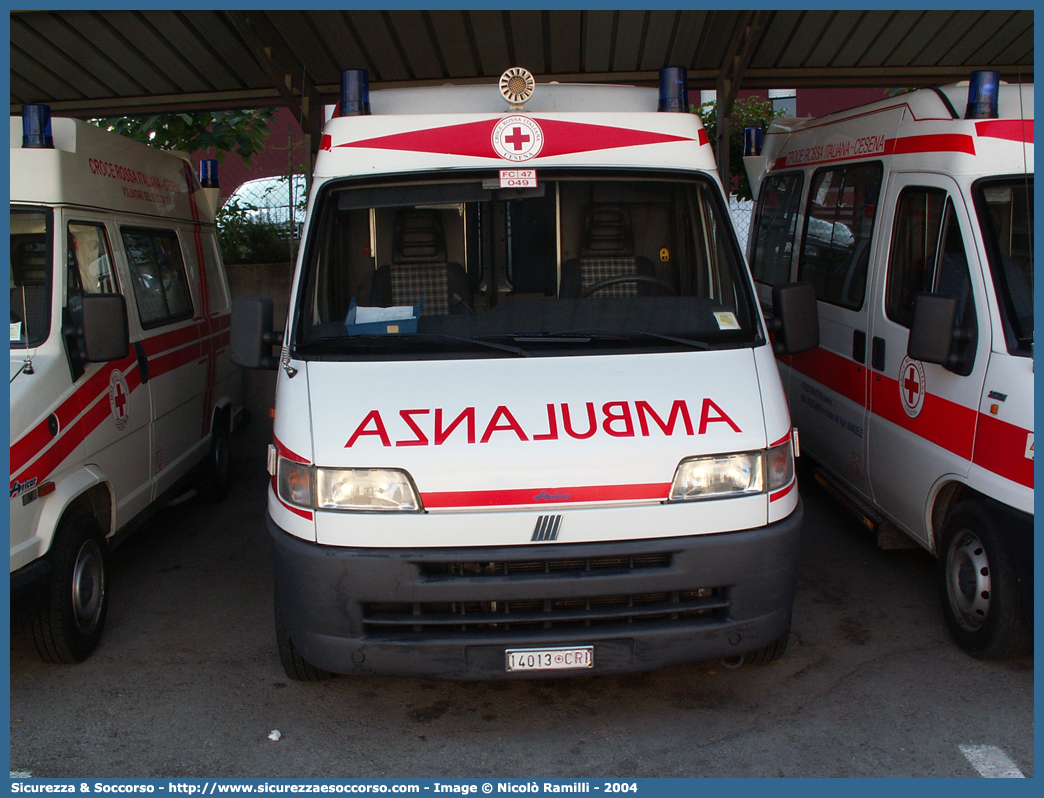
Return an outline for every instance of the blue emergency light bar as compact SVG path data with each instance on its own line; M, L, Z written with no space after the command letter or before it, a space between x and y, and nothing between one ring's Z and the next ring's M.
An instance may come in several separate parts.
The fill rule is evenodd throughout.
M744 127L744 156L757 156L761 154L763 143L763 136L761 127Z
M218 169L218 163L216 159L204 159L200 162L199 169L199 179L202 188L219 188Z
M361 69L350 69L341 71L339 116L370 115L370 109L368 79L368 71Z
M988 119L997 118L999 114L999 73L995 71L982 70L972 72L969 85L969 93L965 116L966 119Z
M41 104L27 104L22 106L23 135L22 148L54 148L51 123L51 115L49 106Z
M659 70L659 94L658 111L680 112L689 113L687 76L687 70L683 67L664 67Z

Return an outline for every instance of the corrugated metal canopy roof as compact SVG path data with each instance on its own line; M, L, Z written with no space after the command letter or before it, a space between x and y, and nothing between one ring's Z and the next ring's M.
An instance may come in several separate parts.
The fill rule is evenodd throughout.
M341 68L368 68L372 87L495 80L508 66L525 66L542 81L654 82L662 65L687 66L691 88L716 88L733 94L738 87L890 85L905 86L937 84L965 78L975 68L998 69L1006 80L1033 80L1033 11L1027 10L698 11L694 10L487 11L324 10L316 11L191 11L12 11L10 18L10 112L19 113L23 102L43 102L62 115L97 116L164 110L289 105L312 133L318 131L321 103L336 102Z

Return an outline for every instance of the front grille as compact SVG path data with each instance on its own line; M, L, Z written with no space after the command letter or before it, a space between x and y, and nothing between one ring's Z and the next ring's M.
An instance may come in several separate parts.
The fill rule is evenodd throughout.
M478 632L499 633L528 629L557 629L598 626L646 624L673 622L702 624L724 619L729 605L725 590L721 588L620 595L539 599L492 600L459 602L378 602L363 605L363 622L368 634L416 632L429 636L452 635L459 632Z
M430 577L454 577L522 575L539 575L563 572L617 571L624 572L652 568L668 568L671 563L671 553L665 552L633 555L556 559L538 559L515 561L486 561L422 562L416 563L422 575Z

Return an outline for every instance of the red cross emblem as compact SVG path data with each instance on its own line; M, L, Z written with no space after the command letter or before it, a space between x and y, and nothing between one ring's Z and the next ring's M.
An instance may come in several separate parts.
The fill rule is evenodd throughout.
M911 418L916 418L920 413L923 407L926 391L925 374L923 364L919 361L906 357L901 364L899 375L899 391L901 402L906 413Z
M531 140L531 136L523 133L522 128L517 126L512 129L511 134L503 137L503 141L513 146L514 150L518 151L522 150L522 145L529 142Z
M917 377L917 369L912 363L907 369L905 378L903 384L903 388L907 394L907 403L911 405L915 405L920 391L920 383Z
M110 375L109 396L111 413L118 430L122 431L126 426L129 416L129 398L130 390L121 371L114 369Z
M545 135L537 121L525 116L517 115L504 118L494 128L491 135L491 143L496 154L503 159L516 162L526 161L537 156L543 147Z

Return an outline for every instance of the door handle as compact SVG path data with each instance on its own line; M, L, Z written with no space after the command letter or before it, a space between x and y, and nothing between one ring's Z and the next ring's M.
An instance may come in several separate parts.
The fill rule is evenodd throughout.
M885 339L878 337L874 337L872 341L871 364L873 369L879 372L884 372L886 363L885 346Z
M142 385L147 384L150 376L148 358L143 345L140 341L134 342L134 347L137 359Z
M853 345L852 356L855 361L861 364L865 364L866 360L866 332L859 330L853 330Z

